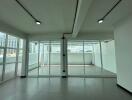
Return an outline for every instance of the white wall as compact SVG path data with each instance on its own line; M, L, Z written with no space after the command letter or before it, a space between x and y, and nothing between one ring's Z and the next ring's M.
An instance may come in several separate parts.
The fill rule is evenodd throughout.
M131 46L132 40L132 16L131 16L125 20L117 26L114 32L115 40L115 45L116 49L115 47L116 53L117 69L117 83L131 92L132 92L132 44Z
M103 68L109 71L116 73L116 65L115 52L115 43L113 39L112 41L106 42L101 42L102 52L103 66Z

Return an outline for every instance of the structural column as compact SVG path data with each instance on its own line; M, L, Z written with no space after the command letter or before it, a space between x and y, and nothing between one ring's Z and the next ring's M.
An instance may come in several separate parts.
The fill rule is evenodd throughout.
M61 71L62 75L61 73L62 77L62 78L66 78L68 76L68 72L67 61L67 39L64 37L62 37L61 44Z
M102 52L102 48L101 41L99 42L100 48L100 55L101 67L101 71L103 68L103 63Z
M28 74L28 65L29 51L29 40L27 38L25 41L24 39L23 46L23 54L22 61L22 65L21 78L26 78L26 77Z

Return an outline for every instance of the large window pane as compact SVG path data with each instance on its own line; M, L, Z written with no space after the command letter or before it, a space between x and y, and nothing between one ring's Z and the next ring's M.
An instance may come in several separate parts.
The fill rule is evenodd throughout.
M19 39L19 49L23 49L23 39Z
M39 61L39 73L40 77L42 75L49 75L50 73L50 48L51 50L50 46L50 42L49 41L45 41L42 43L40 43L40 47L39 58L40 56Z
M50 59L50 71L51 75L61 75L61 68L60 63L61 65L60 59L61 61L60 56L61 58L60 54L60 50L61 50L60 46L60 42L54 41L51 42L51 46Z
M81 41L70 41L72 42L68 42L68 75L84 75L84 67L83 52L83 42Z
M6 34L5 34L1 32L0 33L0 47L5 47L5 44Z
M28 71L28 75L30 76L34 75L32 76L36 75L34 76L38 75L38 45L39 47L38 42L30 42L29 47L29 58Z
M17 38L13 36L9 35L8 36L8 40L7 47L13 48L17 48Z
M7 49L6 58L5 71L5 78L4 76L5 80L7 80L11 78L15 77L15 72L16 58L16 50L14 49Z

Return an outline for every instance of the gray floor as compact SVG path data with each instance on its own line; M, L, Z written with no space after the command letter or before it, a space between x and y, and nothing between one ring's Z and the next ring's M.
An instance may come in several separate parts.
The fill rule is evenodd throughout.
M0 85L0 100L132 100L132 95L129 94L125 91L116 86L116 78L75 78L69 78L65 79L57 78L28 78L26 79L16 79L12 80Z
M88 76L88 75L91 76L95 75L100 76L105 76L112 77L116 77L116 74L111 72L104 69L102 69L99 67L92 65L88 65L84 67L84 65L69 65L68 68L68 75L71 76L85 76L83 75ZM59 66L53 66L47 67L49 66L42 66L44 67L39 67L39 70L37 68L31 71L29 71L28 75L31 76L37 76L38 74L38 70L39 72L39 75L61 75L61 67Z

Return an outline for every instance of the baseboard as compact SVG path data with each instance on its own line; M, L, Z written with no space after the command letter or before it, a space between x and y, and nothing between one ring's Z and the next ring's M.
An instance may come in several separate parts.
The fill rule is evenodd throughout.
M123 87L117 83L117 86L122 89L128 93L132 95L132 92Z
M26 76L19 76L22 78L26 78Z

